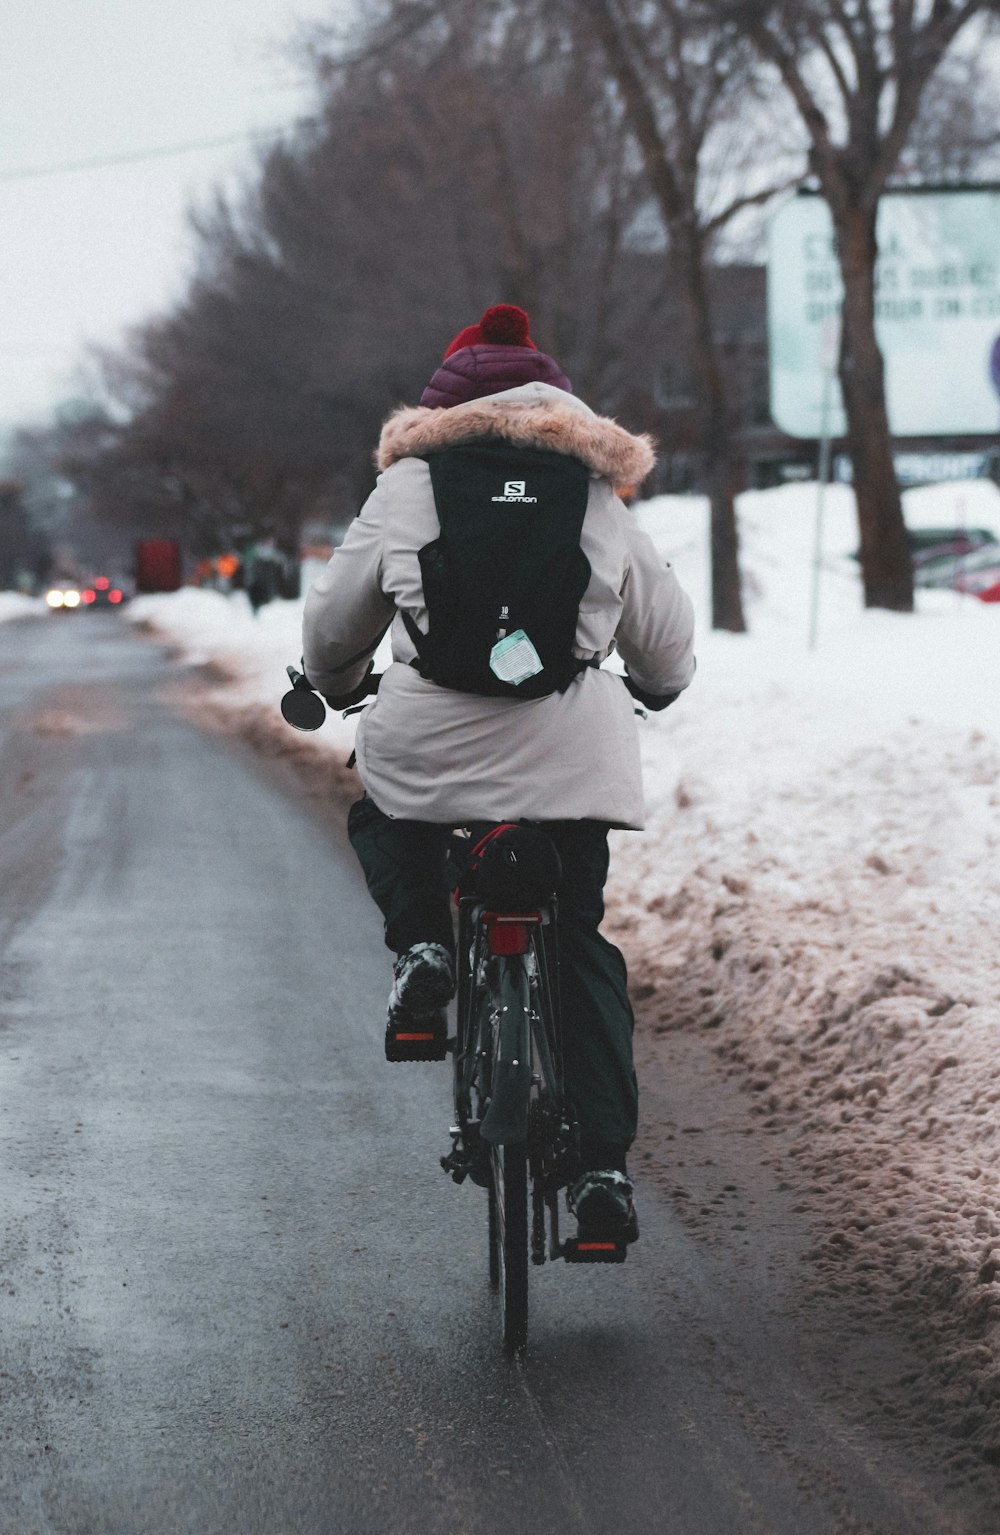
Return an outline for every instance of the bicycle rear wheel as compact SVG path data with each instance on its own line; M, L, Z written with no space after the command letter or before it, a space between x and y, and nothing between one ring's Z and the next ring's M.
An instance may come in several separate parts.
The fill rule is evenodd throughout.
M491 1168L488 1183L488 1233L489 1255L489 1281L492 1291L498 1291L500 1283L500 1269L498 1248L497 1201L492 1170Z
M490 1192L491 1280L495 1271L499 1293L504 1347L509 1355L526 1347L528 1316L528 1168L526 1147L522 1142L510 1145L491 1147L490 1158L491 1181Z

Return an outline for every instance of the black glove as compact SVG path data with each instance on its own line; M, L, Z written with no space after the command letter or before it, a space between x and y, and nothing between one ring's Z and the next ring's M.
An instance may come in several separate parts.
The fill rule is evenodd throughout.
M678 698L681 690L661 695L654 694L639 687L626 671L624 678L625 685L632 696L646 708L653 712L658 712L666 708Z
M365 699L374 690L370 687L371 675L375 665L370 663L362 680L349 692L342 694L332 694L326 693L322 695L330 708L336 710L342 710L359 703Z
M344 694L321 694L309 679L304 670L299 672L289 665L286 669L294 689L314 692L323 697L328 706L335 710L346 708L360 701L376 690L370 686L374 665L371 661L360 683L351 691Z

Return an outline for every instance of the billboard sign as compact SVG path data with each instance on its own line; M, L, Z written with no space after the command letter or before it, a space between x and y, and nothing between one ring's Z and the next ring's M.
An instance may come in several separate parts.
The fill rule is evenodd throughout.
M1000 191L990 189L890 192L881 199L877 224L876 331L885 361L889 425L894 436L990 434L1000 431L1000 400L990 372L1000 339ZM842 436L846 426L838 381L829 382L830 335L838 325L842 288L830 214L826 202L815 194L798 195L778 209L770 224L767 284L771 411L775 423L791 436L813 440L823 435L824 413L832 436Z

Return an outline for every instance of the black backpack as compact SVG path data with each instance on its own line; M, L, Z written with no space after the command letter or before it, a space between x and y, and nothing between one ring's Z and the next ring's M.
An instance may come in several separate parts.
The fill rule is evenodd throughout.
M579 544L589 493L590 472L583 463L562 453L517 448L504 442L483 441L427 455L441 535L418 552L429 628L425 636L406 612L402 618L417 651L416 669L440 685L480 695L537 698L566 689L585 664L573 655L580 602L589 582L592 569Z

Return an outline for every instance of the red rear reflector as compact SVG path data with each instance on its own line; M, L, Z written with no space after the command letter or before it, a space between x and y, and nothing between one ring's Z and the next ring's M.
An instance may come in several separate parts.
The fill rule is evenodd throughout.
M490 922L487 929L489 953L496 956L525 954L529 947L529 927L527 923L519 922Z
M397 1041L408 1042L424 1041L433 1040L435 1036L432 1032L402 1032L396 1031L394 1037Z
M122 593L118 589L109 591L109 601L112 603L119 603L122 599Z
M487 930L489 952L493 955L513 955L526 953L529 948L529 934L531 926L542 924L542 914L538 912L507 913L486 911L483 917Z
M613 1242L578 1242L577 1247L577 1251L615 1251L617 1248L617 1243Z

